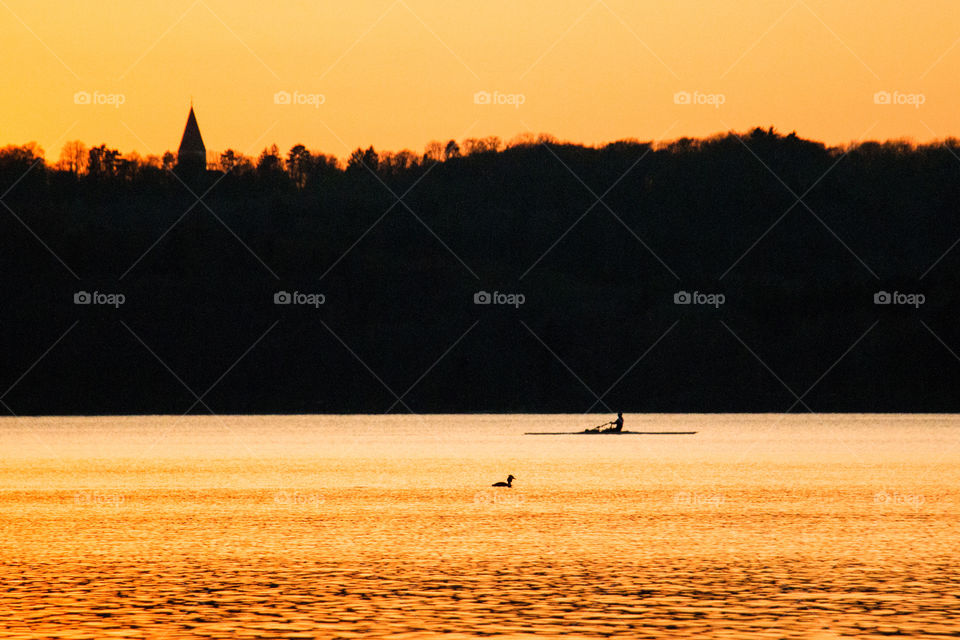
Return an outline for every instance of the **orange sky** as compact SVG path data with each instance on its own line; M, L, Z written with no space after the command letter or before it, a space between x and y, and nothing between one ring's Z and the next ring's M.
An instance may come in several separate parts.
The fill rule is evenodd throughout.
M208 151L231 147L252 155L274 141L284 150L297 143L344 158L357 145L421 151L428 140L493 135L508 139L524 131L547 132L572 141L595 143L630 137L647 140L701 135L764 124L829 142L907 137L922 141L960 135L960 2L949 0L723 0L368 0L348 2L221 0L98 0L0 0L4 81L0 87L0 144L38 141L53 161L65 140L78 139L145 154L176 150L192 95ZM475 92L495 92L507 104L475 104ZM885 90L905 104L875 104L874 93ZM278 90L297 96L305 104L276 104ZM105 104L75 104L77 91ZM676 104L676 93L686 91L697 104Z

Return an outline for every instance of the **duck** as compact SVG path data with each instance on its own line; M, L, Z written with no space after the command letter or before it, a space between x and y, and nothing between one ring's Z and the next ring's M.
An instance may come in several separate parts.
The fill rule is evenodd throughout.
M497 487L503 487L512 488L512 481L516 478L512 475L508 475L506 482L497 482L490 486Z

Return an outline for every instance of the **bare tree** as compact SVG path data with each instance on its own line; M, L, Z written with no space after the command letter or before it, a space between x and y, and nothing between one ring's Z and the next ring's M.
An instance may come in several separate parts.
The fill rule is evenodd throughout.
M468 156L482 151L482 141L476 138L468 138L463 140L461 145L464 155Z
M418 158L416 154L410 150L406 149L397 152L394 156L394 165L400 170L405 170L413 168L418 165Z
M503 145L501 139L497 136L488 136L483 139L484 144L487 151L496 152L500 151Z
M81 174L86 170L88 163L88 149L80 140L76 140L65 143L61 150L58 164L58 168L65 171L69 171L77 175Z
M431 141L426 145L423 156L425 161L436 162L442 161L444 157L444 145L438 141Z
M536 138L531 132L525 132L515 136L508 142L507 146L508 148L532 146L536 144Z

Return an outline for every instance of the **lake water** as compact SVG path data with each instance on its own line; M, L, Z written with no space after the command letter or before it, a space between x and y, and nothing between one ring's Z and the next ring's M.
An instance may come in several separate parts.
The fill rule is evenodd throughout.
M627 430L698 430L693 436L524 436L522 432L575 430L609 420L610 416L497 416L371 416L46 418L0 419L0 637L341 638L501 637L816 638L960 635L960 416L627 415ZM517 476L512 490L488 487L510 474Z

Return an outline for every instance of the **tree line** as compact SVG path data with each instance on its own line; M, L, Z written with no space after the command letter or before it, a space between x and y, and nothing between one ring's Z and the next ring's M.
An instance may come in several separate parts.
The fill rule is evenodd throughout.
M70 141L52 163L35 143L0 148L0 231L4 236L0 348L4 354L0 383L13 386L4 401L17 413L168 413L211 409L221 413L467 411L960 411L960 365L950 352L960 352L960 249L960 142L950 139L928 144L886 140L831 146L768 128L660 143L629 139L593 147L527 134L505 143L494 137L430 143L421 153L358 148L343 160L300 144L283 153L273 144L254 158L230 149L218 154L199 183L177 175L175 155L145 156ZM124 294L119 307L73 304L78 291ZM876 293L923 294L923 306L875 303ZM320 306L275 303L281 292L323 295ZM517 300L520 305L478 304L477 300ZM713 307L681 301L724 300ZM194 396L210 388L201 405Z

